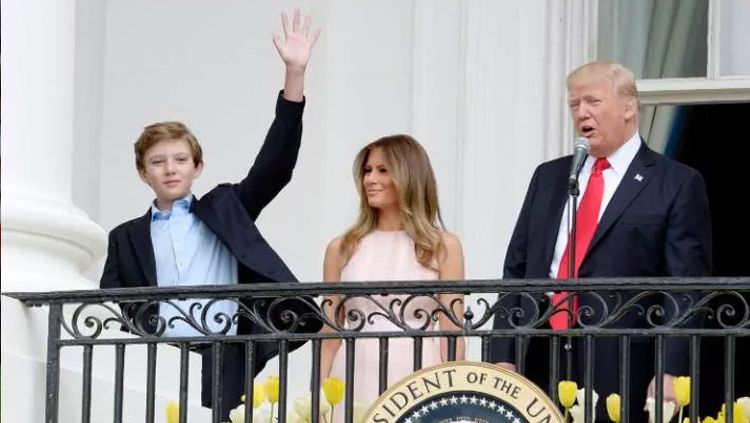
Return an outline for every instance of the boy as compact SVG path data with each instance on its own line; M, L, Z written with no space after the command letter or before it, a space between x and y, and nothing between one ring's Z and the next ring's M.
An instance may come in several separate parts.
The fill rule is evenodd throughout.
M305 17L304 26L300 27L300 13L296 9L291 27L286 15L282 14L285 43L274 33L274 43L286 67L284 88L277 100L276 115L254 164L245 178L237 184L221 184L197 200L191 193L192 181L200 176L203 166L201 146L187 127L179 122L162 122L147 126L135 144L136 165L140 178L154 190L156 198L144 216L121 224L110 232L107 258L100 284L101 288L198 285L296 281L294 276L262 237L254 223L261 211L291 179L301 141L304 75L311 51L321 30L309 35L310 17ZM239 310L235 301L188 300L184 301L164 301L132 322L135 332L170 336L199 336L203 333L249 334L263 330L244 316L236 322L216 323L213 316L234 316ZM239 403L245 384L244 343L223 345L220 415L226 421L230 410ZM202 400L203 406L212 406L212 353L210 345L195 349L203 354ZM277 353L275 343L256 343L254 372L259 372L267 360ZM184 313L190 314L189 304L199 302L204 305L193 313L200 331L185 322ZM303 300L279 308L292 308L297 312L311 309ZM207 312L207 327L200 327L202 311ZM320 328L308 323L304 330L314 332ZM151 315L158 315L160 322L148 321ZM172 328L167 322L176 317ZM279 310L272 314L277 318Z

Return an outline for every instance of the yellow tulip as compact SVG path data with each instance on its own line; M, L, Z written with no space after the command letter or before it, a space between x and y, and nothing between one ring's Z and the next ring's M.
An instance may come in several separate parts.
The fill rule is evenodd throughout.
M606 407L609 418L615 423L619 423L621 418L620 414L621 400L618 394L613 393L608 396L606 400Z
M750 418L746 415L742 404L737 402L733 403L733 417L735 423L750 423ZM717 420L724 421L726 413L726 404L722 404L721 411Z
M263 385L263 389L265 396L271 404L275 404L278 400L279 394L279 378L275 376L269 376L266 380L265 384ZM254 407L256 398L254 394ZM260 390L256 388L258 388L257 384L255 390Z
M713 417L707 416L703 421L703 423L716 423L716 421Z
M166 404L166 419L167 423L179 423L179 405L176 401L172 401Z
M679 406L684 407L690 403L690 377L686 376L681 376L679 377L675 377L673 383L673 387L675 395L675 398Z
M254 383L253 394L253 408L257 408L264 402L265 398L264 386L259 383Z
M559 382L558 387L558 394L559 400L561 404L566 409L571 407L574 403L576 398L577 386L576 382L563 380Z
M682 421L682 423L691 423L690 419L689 417L685 417Z
M332 406L337 404L343 399L344 395L345 385L344 381L337 377L327 377L323 382L323 389L325 396L327 400Z

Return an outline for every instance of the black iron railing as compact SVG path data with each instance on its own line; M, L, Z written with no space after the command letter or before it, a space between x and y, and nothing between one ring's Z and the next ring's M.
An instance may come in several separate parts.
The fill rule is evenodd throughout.
M579 338L585 355L593 359L593 342L600 337L616 337L619 341L620 377L623 421L627 421L628 364L631 337L651 337L655 344L657 422L661 423L661 392L665 341L673 337L685 338L690 358L691 390L690 416L698 416L701 340L706 337L724 338L724 401L731 405L735 398L736 365L735 342L750 337L750 278L634 278L630 279L540 280L501 280L398 282L271 284L170 288L152 288L30 293L5 293L29 306L49 306L47 373L46 422L58 422L60 362L60 348L83 347L82 421L89 421L91 402L92 355L95 346L115 345L114 422L122 421L124 356L127 345L147 344L146 422L154 422L155 371L157 365L156 344L167 343L180 347L180 422L187 417L187 378L189 350L197 345L209 346L217 354L226 343L244 344L248 374L255 368L255 353L259 346L271 343L278 347L280 388L278 422L286 422L289 347L307 340L312 344L312 373L310 379L313 421L318 421L321 341L340 338L347 353L347 386L351 386L354 346L360 338L379 338L381 365L378 382L381 394L388 385L387 374L389 338L414 338L414 370L421 368L422 340L426 337L445 337L448 341L448 358L455 359L457 340L463 337L480 339L482 361L489 360L492 341L499 338L515 341L518 372L525 373L524 349L531 338L542 337L550 339L550 397L556 399L559 378L558 353L574 338ZM562 331L549 329L547 322L557 308L550 305L547 293L553 290L569 291L581 300L573 328ZM483 296L459 313L460 299L447 306L438 301L438 293L464 294L492 294L490 302ZM397 328L391 332L377 332L363 330L374 318L385 319ZM202 335L182 337L166 336L168 326L187 325ZM212 313L212 306L222 300L236 302L238 311L233 315ZM328 296L341 295L338 307L345 311L343 322L322 311L332 306ZM448 318L461 330L426 330L440 315ZM243 321L258 329L251 334L227 335L230 327ZM592 360L587 360L582 379L589 395L593 380ZM221 399L221 373L214 365L213 399ZM173 307L178 313L168 321L160 317L156 307ZM372 302L368 313L349 305L353 298ZM352 421L352 389L346 389L346 421ZM636 327L622 327L622 321L635 313L643 324ZM209 300L185 311L186 300L197 298ZM137 336L119 337L111 329L121 328ZM434 307L409 307L417 300L431 302ZM252 399L253 383L249 377L244 390ZM726 422L733 421L732 407L727 407ZM247 407L246 422L252 421L252 407ZM213 410L213 422L220 422L219 411ZM492 320L499 320L501 329L492 329ZM299 307L313 299L318 306Z

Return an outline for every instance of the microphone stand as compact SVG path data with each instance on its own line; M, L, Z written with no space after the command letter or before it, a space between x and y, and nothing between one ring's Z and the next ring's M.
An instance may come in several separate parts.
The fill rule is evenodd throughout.
M569 200L568 203L568 216L569 240L568 245L569 251L567 277L570 280L577 279L577 274L575 265L576 249L577 213L577 206L579 191L578 177L577 174L575 179L570 181L568 187ZM572 353L572 337L569 332L564 347L566 354L566 380L572 380L572 364L573 360ZM574 294L569 291L569 295L566 299L568 314L567 313L568 325L569 331L575 322L575 317L573 313L573 300Z

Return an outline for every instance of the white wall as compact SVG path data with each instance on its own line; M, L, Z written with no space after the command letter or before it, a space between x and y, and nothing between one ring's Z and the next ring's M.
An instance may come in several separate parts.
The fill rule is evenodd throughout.
M283 67L271 42L271 31L280 31L279 12L297 7L313 14L314 25L324 29L308 69L303 144L293 181L262 214L258 222L262 232L301 281L320 281L325 244L354 221L357 200L351 174L352 158L363 145L385 134L409 132L426 146L436 170L445 223L463 239L468 278L500 278L506 246L533 168L542 161L566 152L570 129L564 109L563 79L568 70L584 61L589 51L584 28L569 23L581 20L587 4L582 0L565 3L537 0L525 2L396 0L253 1L226 1L218 4L195 0L79 2L92 15L99 13L104 24L77 28L92 34L100 30L103 46L79 36L79 63L90 62L92 78L78 80L89 101L77 103L78 143L94 143L82 157L98 166L75 168L81 206L107 230L146 211L153 193L136 177L131 146L145 125L162 120L186 121L203 144L206 168L194 191L200 196L218 183L238 180L245 174L259 148L272 117L276 94L283 84ZM309 346L291 355L295 375L309 373ZM95 51L100 51L101 93L95 96L96 74ZM101 102L100 116L85 106ZM471 357L479 357L478 342L470 345ZM95 278L100 274L101 262L89 272ZM266 372L277 373L272 362Z
M82 36L77 44L89 53L101 48L103 75L100 98L93 91L97 80L94 59L78 72L92 74L77 85L82 101L77 106L79 141L91 154L79 156L83 166L76 166L80 203L106 230L145 211L153 194L135 175L131 146L143 127L155 121L177 119L187 123L203 143L206 162L205 172L194 188L199 195L221 182L238 180L245 174L271 122L276 92L282 87L283 67L271 43L270 32L279 30L279 10L301 6L324 29L308 69L303 147L293 181L262 214L258 225L301 280L320 280L324 246L354 220L357 202L350 171L353 156L364 144L388 133L411 132L427 147L437 172L444 217L449 228L464 239L468 278L499 278L504 250L531 172L536 163L561 153L564 134L561 82L567 65L558 57L566 10L548 2L408 1L225 2L220 5L196 1L79 2L103 14L102 47ZM85 165L91 158L100 168ZM101 121L94 113L100 103Z

